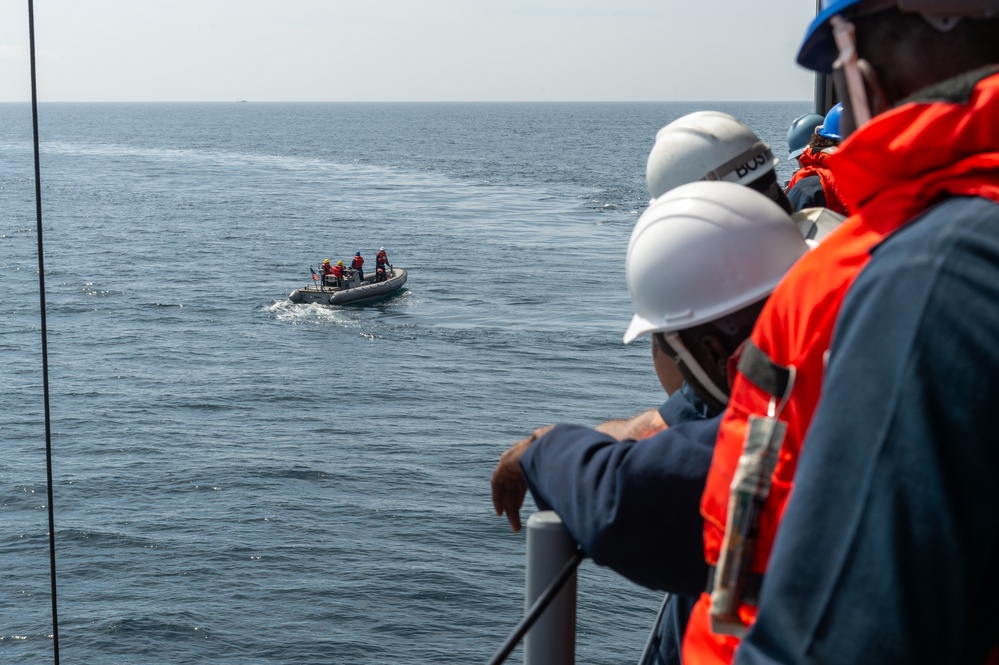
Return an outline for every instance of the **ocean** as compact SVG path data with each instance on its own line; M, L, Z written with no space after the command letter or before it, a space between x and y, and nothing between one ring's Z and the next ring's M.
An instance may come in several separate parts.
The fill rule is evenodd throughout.
M523 615L524 539L493 513L488 480L501 453L535 427L552 422L596 423L656 406L664 397L651 367L647 343L621 344L632 311L624 281L625 251L632 226L648 202L644 166L659 127L688 112L709 108L730 112L751 125L781 159L778 177L788 179L786 129L811 103L636 103L248 104L42 104L39 111L60 649L63 663L186 664L485 663ZM0 465L0 663L52 662L42 367L30 105L0 103L0 271L6 291L0 303L0 432L5 446ZM636 662L662 597L586 560L579 570L578 663ZM310 267L362 253L370 267L379 246L410 275L404 290L384 300L340 307L291 304L288 293L311 282ZM529 496L521 516L535 509Z

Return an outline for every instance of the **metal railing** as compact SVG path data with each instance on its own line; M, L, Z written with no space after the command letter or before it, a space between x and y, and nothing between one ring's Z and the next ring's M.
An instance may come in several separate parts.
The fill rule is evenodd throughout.
M524 637L524 665L553 665L572 664L575 659L576 585L576 569L585 556L565 529L558 515L552 511L542 511L532 515L527 522L527 553L525 603L525 615L488 664L497 665L504 662Z

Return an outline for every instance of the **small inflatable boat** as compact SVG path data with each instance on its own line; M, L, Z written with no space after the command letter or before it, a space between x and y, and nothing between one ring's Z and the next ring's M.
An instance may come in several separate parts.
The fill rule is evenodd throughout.
M356 302L362 300L390 295L400 289L407 282L407 270L400 268L390 268L384 281L378 282L373 274L362 281L356 271L349 269L339 286L334 281L317 283L292 291L289 296L289 300L294 303L311 303L329 305L338 305ZM327 281L336 279L328 276Z

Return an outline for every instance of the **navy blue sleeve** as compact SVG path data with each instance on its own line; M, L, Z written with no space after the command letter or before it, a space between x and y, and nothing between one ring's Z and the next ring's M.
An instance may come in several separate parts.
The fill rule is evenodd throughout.
M787 196L792 206L792 210L796 212L806 208L819 207L826 207L826 200L821 179L818 175L812 175L801 179L787 192Z
M668 427L669 423L666 419L670 412L671 408L670 401L673 396L671 395L656 409L660 416L667 425Z
M685 422L696 420L702 420L708 417L708 407L697 395L687 383L683 382L680 388L671 395L658 409L660 416L667 425L672 427Z
M975 197L947 201L879 246L846 297L834 334L821 401L800 456L793 493L787 506L761 592L758 619L737 653L737 664L836 663L982 663L999 636L999 250L999 205Z
M698 510L710 462L720 418L680 424L642 441L618 441L593 429L561 424L533 444L519 460L532 494L540 508L555 510L579 545L597 564L609 567L642 586L696 597L704 588L707 575L702 539L703 521Z

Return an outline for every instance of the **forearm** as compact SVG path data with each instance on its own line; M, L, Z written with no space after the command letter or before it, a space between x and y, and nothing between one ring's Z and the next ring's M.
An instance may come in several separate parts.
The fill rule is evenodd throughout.
M606 434L618 440L630 439L635 440L647 438L665 429L666 425L657 409L650 409L630 418L609 420L597 425L594 429L599 432Z
M576 426L560 425L534 443L519 460L529 487L540 508L556 510L573 537L598 564L608 566L628 578L647 587L691 595L701 592L706 575L701 535L702 523L698 508L717 430L717 419L672 428L643 441L616 441L607 434Z

